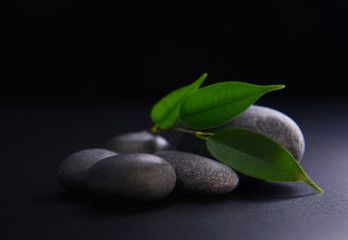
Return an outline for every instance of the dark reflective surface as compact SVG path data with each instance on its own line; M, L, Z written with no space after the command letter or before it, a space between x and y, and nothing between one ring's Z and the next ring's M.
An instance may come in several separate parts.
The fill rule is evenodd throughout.
M83 105L51 105L1 106L1 136L0 140L2 157L0 178L1 192L0 207L1 239L24 239L29 237L39 239L224 239L343 239L348 235L348 188L347 184L348 180L348 116L345 103L335 104L302 102L302 103L279 103L269 104L291 116L302 127L306 140L306 152L301 164L310 177L324 190L325 194L319 194L305 184L297 183L273 183L250 179L242 179L237 189L232 193L215 197L198 197L173 194L162 201L138 204L109 205L96 201L87 195L81 196L64 191L59 185L56 179L56 172L60 162L68 155L77 150L89 147L98 147L115 135L127 132L141 130L152 126L148 113L151 106L147 104ZM175 134L169 132L164 135L173 142Z

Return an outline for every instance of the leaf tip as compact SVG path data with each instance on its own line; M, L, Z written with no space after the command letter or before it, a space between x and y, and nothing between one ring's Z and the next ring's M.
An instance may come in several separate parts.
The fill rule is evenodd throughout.
M317 192L322 193L324 193L324 190L323 190L318 186L305 174L304 178L301 179L301 181L307 184L317 191Z
M313 188L316 190L320 193L324 193L324 190L322 189L316 185L316 188Z
M272 85L272 90L280 90L285 88L285 85L281 84L277 85Z
M194 83L191 84L194 85L197 87L197 90L203 83L207 77L208 76L207 73L203 73Z
M202 82L207 78L208 74L207 73L203 73L199 79L203 80L202 81Z

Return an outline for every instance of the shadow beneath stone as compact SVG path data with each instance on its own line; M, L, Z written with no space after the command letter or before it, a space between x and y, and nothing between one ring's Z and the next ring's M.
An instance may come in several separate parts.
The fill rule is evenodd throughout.
M227 194L214 196L204 196L192 195L185 193L175 191L164 199L151 202L129 202L113 203L97 200L88 194L84 195L67 192L58 192L44 195L34 200L52 204L72 205L76 207L77 214L82 215L104 218L122 216L133 216L142 215L164 210L168 208L182 206L195 206L200 205L205 206L222 204L222 205L245 202L275 202L304 197L318 193L312 192L308 193L306 185L296 185L289 183L280 183L268 182L248 177L243 176L237 188L233 191Z
M240 202L268 202L281 201L291 199L300 198L312 195L317 194L316 192L307 193L305 184L303 188L296 186L290 184L292 183L281 183L269 182L256 179L245 176L242 176L238 187L233 191L227 194L215 196L203 196L191 195L178 192L172 193L171 197L171 201L174 203L194 204L195 205L200 204L204 205L225 203Z
M79 204L89 202L91 202L91 196L87 194L76 194L71 192L65 191L61 191L63 192L59 192L43 195L45 196L40 197L40 201L48 203L67 204Z
M163 199L158 201L148 202L127 203L121 202L123 203L112 203L108 202L100 201L94 199L91 204L83 205L79 210L85 214L89 216L102 217L128 216L135 215L140 215L148 213L162 210L172 205L171 198L166 198L168 199Z
M158 201L148 202L129 202L113 203L97 200L88 194L76 194L69 192L58 192L54 193L44 195L31 200L32 202L58 205L70 205L76 208L77 213L83 215L105 217L109 217L121 215L125 216L128 215L139 215L163 209L171 205L172 202L170 197Z
M214 205L222 203L225 203L233 200L232 193L213 196L206 196L194 195L185 193L175 192L170 197L172 203L175 204L182 204L203 205L210 205L214 204Z

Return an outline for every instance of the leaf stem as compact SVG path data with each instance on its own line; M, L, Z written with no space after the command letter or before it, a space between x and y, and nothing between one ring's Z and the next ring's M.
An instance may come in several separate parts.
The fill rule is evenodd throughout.
M157 124L153 126L150 130L151 133L155 134L159 134L161 132L160 129L159 129Z
M197 136L197 137L199 136L203 137L201 136L210 136L214 135L214 133L204 132L199 131L195 131L183 128L178 127L174 127L171 129L178 131L191 134ZM206 139L208 139L207 137Z
M213 136L214 134L215 133L203 132L199 131L195 131L183 128L177 127L173 127L171 128L166 130L170 130L170 129L175 130L181 132L187 133L196 136L196 137L204 140L208 140L210 138L205 136ZM162 131L158 126L156 123L150 130L144 130L153 134L158 134L162 132Z

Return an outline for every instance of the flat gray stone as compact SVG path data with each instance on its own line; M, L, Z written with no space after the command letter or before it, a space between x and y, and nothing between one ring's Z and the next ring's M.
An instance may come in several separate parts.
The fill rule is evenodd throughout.
M108 141L103 147L110 150L114 151L118 153L153 153L157 151L167 150L171 148L171 146L167 140L161 136L150 133L145 131L143 132L136 132L124 134L115 137Z
M154 154L164 159L170 163L174 168L177 175L177 182L176 189L180 192L198 195L218 195L228 193L235 189L238 184L239 180L237 173L229 167L214 160L194 154L177 151L161 151Z
M73 153L65 159L62 162L58 170L58 174L57 175L59 183L66 189L76 192L87 192L86 186L86 182L87 172L90 167L97 162L105 158L116 155L116 153L110 150L102 149L94 148L96 149L87 149Z
M87 186L90 193L97 198L110 202L135 202L159 200L165 197L171 193L176 183L176 175L172 166L165 160L157 156L149 154L119 154L100 161L91 167L88 173L87 182Z
M301 130L297 124L288 116L274 109L261 106L253 105L239 116L227 123L216 128L203 130L207 132L214 132L221 129L230 128L244 128L255 131L272 139L281 145L289 151L297 161L300 161L305 151L305 141ZM205 142L188 134L181 134L177 142L177 146L178 150L195 153L203 156L212 157L205 146Z

